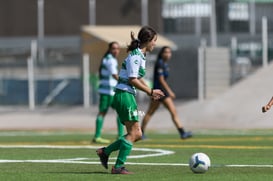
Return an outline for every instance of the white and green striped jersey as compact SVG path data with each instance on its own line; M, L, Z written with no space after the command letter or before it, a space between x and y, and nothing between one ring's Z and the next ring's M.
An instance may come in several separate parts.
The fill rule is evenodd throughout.
M129 53L129 54L122 64L121 70L120 70L119 74L119 78L118 83L116 87L116 89L118 89L129 92L129 93L136 94L136 90L134 86L130 85L129 80L129 78L133 77L138 78L142 78L145 74L145 67L146 59L144 55L139 48L137 48Z
M114 89L117 83L117 80L113 78L113 76L111 75L118 74L118 66L117 59L110 54L108 54L103 58L100 70L100 76L99 87L98 92L101 94L114 95Z

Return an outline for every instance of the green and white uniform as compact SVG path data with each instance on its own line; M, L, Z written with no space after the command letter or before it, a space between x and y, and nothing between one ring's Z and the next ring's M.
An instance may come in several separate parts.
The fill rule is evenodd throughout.
M116 74L117 76L118 72L118 64L116 58L113 57L112 54L107 54L102 61L102 62L100 70L100 74L99 87L98 91L100 95L99 111L102 112L107 112L110 106L112 106L113 99L114 93L115 95L114 89L117 84L117 80L113 78L112 74L113 75Z
M114 89L117 84L117 80L113 78L112 74L113 75L117 75L118 73L118 63L116 58L112 56L113 55L109 53L103 58L102 63L100 69L100 74L99 87L98 91L100 95L99 107L99 111L102 113L106 113L108 111L109 107L113 107L113 101L114 93L115 95ZM100 138L101 136L101 132L104 120L103 116L98 115L96 120L96 124L95 139ZM118 136L123 136L123 126L120 122L118 117L117 116Z
M119 116L122 123L124 124L125 121L132 121L136 122L139 120L138 115L138 111L137 104L135 99L136 91L135 87L129 83L129 77L142 78L145 74L145 65L146 59L145 57L139 48L137 48L129 53L128 57L124 61L122 65L121 69L119 73L119 79L118 83L116 87L116 92L114 98L113 104ZM120 150L114 167L119 168L123 167L127 158L131 151L133 146L133 143L126 139L126 135L125 135L105 148L105 154L110 155L114 151Z
M136 91L135 87L130 84L129 82L129 78L133 77L138 78L142 78L145 74L145 67L146 59L144 55L139 48L135 49L135 50L131 51L127 58L126 58L122 64L121 71L120 69L118 83L116 87L116 95L115 93L113 104L119 116L122 123L124 123L124 121L137 121L139 120L138 115L138 109L137 104L135 99Z
M98 92L101 94L112 95L113 97L114 93L114 88L117 84L117 80L112 77L112 75L117 74L118 74L118 64L116 58L114 58L111 54L107 54L103 60L102 59L102 63L100 71L100 79Z

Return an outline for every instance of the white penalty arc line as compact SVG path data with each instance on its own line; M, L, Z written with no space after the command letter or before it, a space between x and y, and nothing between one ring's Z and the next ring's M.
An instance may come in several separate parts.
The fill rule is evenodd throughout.
M96 161L82 161L85 160L89 160L92 158L73 158L69 159L65 159L45 160L0 160L0 163L57 163L78 164L90 164L94 165L101 164L100 162ZM101 148L98 146L66 146L46 145L0 145L0 148L42 148L63 149L79 149L81 148L94 149ZM139 148L133 148L133 150L138 151L140 151L155 152L155 153L140 155L133 155L127 157L129 158L141 158L150 157L161 156L173 154L176 152L161 149ZM127 165L131 165L162 166L189 166L189 164L183 163L142 163L126 162ZM236 165L232 164L234 165L212 165L212 167L247 167L266 168L273 168L273 165ZM110 164L115 164L115 162L107 162ZM113 157L108 159L117 159Z
M58 149L97 149L101 147L97 146L67 146L49 145L0 145L0 148L39 148ZM153 152L153 153L137 155L131 155L126 158L134 158L134 159L138 158L155 157L167 155L173 154L176 152L167 150L160 149L142 148L134 148L131 150L138 151L149 152ZM116 159L115 157L111 157L108 159Z

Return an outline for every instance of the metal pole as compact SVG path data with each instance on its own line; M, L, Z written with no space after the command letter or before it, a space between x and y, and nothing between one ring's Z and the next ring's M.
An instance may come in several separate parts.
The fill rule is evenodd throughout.
M210 30L211 42L211 46L213 47L217 47L217 31L216 27L217 29L216 22L216 15L215 4L215 0L211 0L211 9L210 24Z
M256 33L256 13L255 8L256 10L255 5L255 0L251 0L250 5L250 11L249 26L250 34L253 35L257 34Z
M89 0L89 25L96 25L96 0Z
M238 44L237 46L238 42L237 44L237 38L233 36L231 39L231 49L232 57L234 60L237 56L237 48Z
M141 0L141 22L142 26L148 25L148 0Z
M200 48L199 46L198 53L198 99L199 101L203 101L205 97L204 92L205 94L204 88L205 84L204 73L205 72L204 69L204 56L205 48L201 46Z
M263 16L262 19L262 53L263 63L263 67L269 66L268 65L268 30L267 17Z
M90 64L89 66L89 56L88 54L84 54L83 57L83 96L84 108L89 108L90 106L90 90L89 77L90 73L89 68Z
M31 43L31 57L34 59L32 60L37 60L37 49L38 45L36 40L32 40Z
M35 95L34 78L34 64L33 57L30 56L27 60L28 72L28 91L29 108L30 110L34 110L35 108Z
M36 40L32 40L31 43L31 56L27 59L28 77L28 86L29 104L29 108L32 110L36 109L35 108L35 88L34 71L34 62L37 58L37 42Z
M204 38L202 38L200 42L201 47L206 48L207 46L207 40Z
M198 16L198 12L196 11L199 11L199 9L195 9L196 13L194 14L196 14L195 17L195 32L196 36L200 36L201 34L202 29L201 24L201 18L202 17ZM195 0L196 7L198 7L199 0Z
M39 55L39 59L43 61L45 56L44 47L44 0L37 0L38 8L38 24L37 22L38 26L38 46L39 52L38 50Z

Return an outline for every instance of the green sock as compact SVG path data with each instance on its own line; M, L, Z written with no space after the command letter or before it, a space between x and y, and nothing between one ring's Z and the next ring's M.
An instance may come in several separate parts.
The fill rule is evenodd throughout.
M117 121L118 136L119 138L123 136L124 134L124 126L121 122L118 116L116 121Z
M98 117L97 115L96 123L95 138L97 138L101 136L101 132L104 120L104 117L99 115Z
M124 138L126 137L123 137L119 140L121 140L120 148L118 156L114 167L117 168L119 168L123 166L126 160L128 155L129 155L131 151L133 146L132 142L129 141Z
M110 155L113 151L116 151L120 149L121 141L121 139L119 139L117 140L108 146L106 147L104 151L106 155Z

